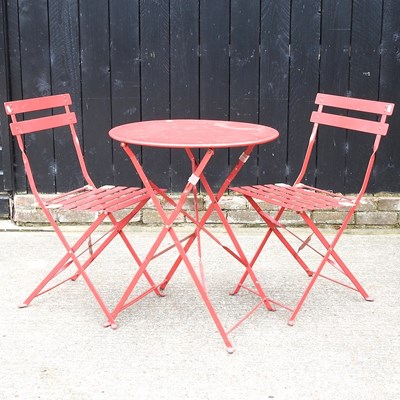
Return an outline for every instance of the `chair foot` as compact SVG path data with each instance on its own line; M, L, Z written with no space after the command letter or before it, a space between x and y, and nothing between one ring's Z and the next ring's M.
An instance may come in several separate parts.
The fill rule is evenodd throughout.
M229 291L229 295L233 296L239 293L239 291L242 286L243 285L238 285L235 289L230 292Z
M111 329L115 330L116 328L117 330L118 326L114 321L114 323L110 323L109 321L106 322L102 324L104 325L102 325L104 328L111 327Z
M226 350L228 354L233 354L235 352L235 348L233 347L227 347Z
M289 326L293 326L294 324L294 320L289 320L288 323Z
M371 297L368 297L364 299L369 302L373 302L374 300L375 299Z
M19 304L18 307L19 308L25 308L29 305L26 303L21 303L23 304Z

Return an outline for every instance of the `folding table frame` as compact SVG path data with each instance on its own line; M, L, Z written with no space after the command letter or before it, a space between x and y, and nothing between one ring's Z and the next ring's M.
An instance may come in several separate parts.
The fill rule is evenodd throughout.
M75 280L81 275L107 318L108 322L112 327L116 327L115 320L88 275L86 270L115 237L119 236L138 265L142 262L122 230L150 199L146 189L131 187L107 185L97 188L91 179L88 172L75 128L77 121L75 113L70 111L71 99L69 94L56 95L8 102L4 103L6 112L11 118L10 128L12 134L16 139L21 152L27 178L32 192L37 203L43 211L47 219L60 240L66 252L62 258L19 307L26 307L35 298L70 280ZM64 193L59 194L47 200L39 193L29 159L24 140L26 135L47 134L47 138L52 133L61 135L70 134L86 186ZM75 243L70 244L52 214L51 210L71 210L93 212L96 216L95 220ZM107 218L111 223L107 232L101 232L101 236L96 241L92 241L92 235ZM62 280L57 276L72 265L76 267L71 276ZM118 221L114 213L121 210L126 210L125 216ZM146 271L145 275L151 286L155 285ZM155 292L161 295L156 287Z
M311 117L313 127L301 171L293 185L283 184L274 184L232 187L231 189L244 195L254 209L266 223L268 229L250 264L252 269L273 232L290 253L311 278L311 279L300 299L294 308L279 304L291 312L289 325L293 325L296 317L316 281L320 276L359 292L368 302L372 300L335 250L337 243L350 221L362 199L368 184L381 138L386 135L389 127L385 120L393 113L394 104L390 103L318 93L316 97L317 111L312 112ZM334 131L338 130L345 134L347 130L370 134L375 136L371 153L359 193L354 197L345 196L340 193L312 187L302 183L317 139L320 125L332 127ZM335 235L332 241L328 240L312 220L311 213L316 210L326 210L329 209L340 209L347 212L342 224ZM286 210L296 212L303 220L322 245L325 252L320 251L310 244L311 236L303 240L290 230L280 221ZM315 271L311 270L298 252L306 246L317 253L323 258ZM349 284L331 278L321 273L327 263L335 268L350 280ZM282 233L282 228L300 240L301 244L297 252ZM280 207L274 218L261 208L262 201ZM241 288L246 288L245 283L247 276L246 270L232 294L238 293Z
M191 145L178 144L174 142L181 134L180 127L204 125L204 133L207 133L207 125L217 124L229 127L229 123L223 121L177 120L173 121L147 121L156 132L158 123L162 145L150 140L141 142L136 140L132 131L132 141L128 141L117 133L125 126L117 127L110 131L110 136L114 139L120 141L122 147L130 159L143 183L151 197L161 219L163 226L157 238L112 313L114 319L119 313L134 304L152 291L153 287L130 300L131 295L142 275L146 270L151 260L174 247L178 250L179 255L166 277L157 287L163 291L182 261L186 266L226 346L228 353L234 351L228 335L235 329L257 309L263 304L269 310L274 310L256 277L254 271L249 267L249 263L227 220L218 203L222 195L249 157L255 145L273 140L278 136L278 132L270 128L258 126L268 132L264 138L258 143L247 144L244 151L216 194L213 193L204 173L205 168L214 154L215 147L228 147L227 143L214 146L196 142L192 140ZM203 277L203 271L201 261L201 249L200 234L201 230L226 250L246 268L246 273L254 284L256 293L261 299L257 305L230 329L225 330L209 298ZM160 147L180 148L184 149L191 163L192 172L177 203L148 178L137 157L128 144L145 145ZM217 237L208 230L205 225L213 211L217 213L226 230L233 245L234 250L222 244ZM184 214L195 226L193 233L180 240L173 226L179 214ZM200 219L197 207L197 182L201 182L210 200L210 206ZM187 253L197 238L200 263L200 274L198 275ZM195 213L194 217L185 211L183 207L190 193L194 193ZM168 233L173 241L173 245L156 253ZM162 206L158 196L162 197L165 201L173 205L173 210L168 214ZM194 148L202 148L206 150L201 158L197 159L192 150ZM164 128L169 125L177 124L174 129L168 131L172 136L168 141ZM149 130L145 122L134 124L128 124L126 130L129 131L129 125L143 126L143 131ZM255 124L243 124L242 129L254 129ZM238 129L239 123L232 123L231 130ZM237 147L238 143L234 140L230 143ZM225 132L229 136L229 128Z

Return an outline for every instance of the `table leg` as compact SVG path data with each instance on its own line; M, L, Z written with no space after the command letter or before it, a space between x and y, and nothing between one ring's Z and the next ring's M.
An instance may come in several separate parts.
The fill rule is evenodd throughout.
M190 237L184 248L185 252L188 251L200 233L200 231L204 229L205 225L213 210L217 212L220 220L223 224L236 250L238 256L236 258L243 264L246 269L245 274L249 275L260 297L268 310L272 311L276 310L269 301L264 291L258 281L252 269L252 265L247 259L231 227L221 209L218 202L234 178L236 176L247 160L254 146L249 146L242 154L239 158L235 166L215 196L208 182L203 174L201 174L200 179L211 202L209 207L201 220L195 219L197 220L196 229L192 237ZM160 287L161 290L164 290L183 259L178 257ZM194 156L190 149L185 149L193 165L196 165ZM229 251L231 255L234 252Z
M122 146L130 158L143 182L150 194L157 210L163 221L164 225L156 240L126 289L120 300L111 314L115 318L123 310L133 304L136 300L130 301L128 300L140 278L145 272L150 262L167 234L171 236L175 246L179 253L180 257L184 262L220 334L227 348L227 352L232 352L233 348L226 332L222 325L201 281L198 277L177 235L172 226L176 218L180 214L189 194L197 183L205 167L214 153L212 149L209 149L199 164L194 167L194 171L189 180L174 210L168 215L163 209L156 195L152 182L149 181L136 157L127 145Z
M220 199L234 178L247 160L254 146L248 146L226 179L215 196L203 172L214 153L213 149L208 149L198 163L190 149L185 149L192 164L192 173L177 203L173 200L152 182L148 179L135 155L127 145L123 143L121 145L131 160L143 183L147 189L160 216L164 225L147 255L141 264L112 313L112 317L116 318L121 311L127 308L148 294L149 290L132 300L128 300L142 275L147 275L146 270L151 260L166 250L156 253L168 233L175 244L167 249L174 248L178 249L179 255L163 282L154 288L163 290L182 261L186 266L229 352L234 351L228 335L259 307L262 303L270 310L275 310L264 292L255 275L251 264L247 259L232 229L218 203ZM201 270L200 279L188 257L187 252L197 238L200 262L202 257L200 236L201 230L205 232L235 258L245 266L246 274L250 276L256 288L256 293L261 299L260 303L228 331L224 329L208 296ZM211 201L210 206L200 220L198 211L195 207L195 217L190 216L183 208L188 196L192 191L196 202L197 194L196 184L200 181ZM209 232L205 225L214 209L216 211L228 234L236 252L224 245L213 235ZM191 235L186 237L187 242L184 246L173 228L173 224L180 213L187 216L197 226ZM168 201L175 206L174 210L168 215L162 207L157 195L161 195ZM202 264L199 269L202 270Z

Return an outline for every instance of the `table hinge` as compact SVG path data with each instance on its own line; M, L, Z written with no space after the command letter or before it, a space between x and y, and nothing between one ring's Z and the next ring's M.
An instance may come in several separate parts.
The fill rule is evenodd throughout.
M198 182L200 178L198 175L197 177L194 173L189 177L188 182L192 184L192 185L196 185Z
M248 160L249 156L250 155L248 155L244 152L240 155L239 160L244 163Z

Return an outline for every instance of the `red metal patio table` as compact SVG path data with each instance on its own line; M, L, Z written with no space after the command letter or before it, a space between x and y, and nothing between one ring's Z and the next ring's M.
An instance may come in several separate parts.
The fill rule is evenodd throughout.
M178 120L157 120L132 123L114 127L109 133L112 139L119 141L133 164L139 176L150 195L163 224L158 236L112 313L114 319L122 311L135 303L146 295L159 288L164 289L183 260L229 352L234 351L228 335L263 303L270 310L274 310L272 306L259 283L218 202L249 157L255 146L275 140L280 134L274 129L266 126L241 122L208 120L176 119ZM201 261L201 249L200 234L201 230L221 246L244 266L248 275L252 279L255 289L261 300L250 312L229 330L225 330L208 296L202 275L202 264L200 270L200 277L196 272L187 254L194 241L198 240L198 251ZM150 180L132 149L128 145L134 145L173 149L183 149L190 160L192 171L178 201L174 201L167 193ZM178 250L179 255L166 277L161 283L130 301L129 298L137 283L146 270L151 260L173 247ZM205 168L217 149L237 148L244 147L245 149L215 195L206 179ZM205 225L214 210L217 214L229 236L234 248L229 248L221 243L218 239ZM181 213L195 225L194 232L180 240L173 226L176 219ZM197 185L199 180L210 200L210 206L200 218L197 207ZM194 193L195 215L191 215L182 208L190 193ZM167 233L172 239L174 244L167 249L157 252ZM160 196L167 202L173 205L173 210L169 212L163 208L159 198ZM204 149L202 156L197 158L192 149Z

